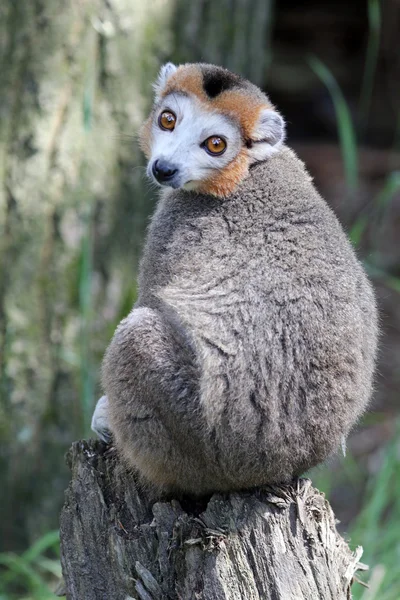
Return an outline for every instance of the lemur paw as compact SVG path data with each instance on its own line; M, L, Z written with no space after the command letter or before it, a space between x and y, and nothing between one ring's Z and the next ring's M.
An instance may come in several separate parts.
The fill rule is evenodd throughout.
M107 396L103 395L98 401L95 408L92 419L91 424L91 428L101 440L107 443L110 443L112 439L112 433L109 426L108 419L108 413L109 405Z

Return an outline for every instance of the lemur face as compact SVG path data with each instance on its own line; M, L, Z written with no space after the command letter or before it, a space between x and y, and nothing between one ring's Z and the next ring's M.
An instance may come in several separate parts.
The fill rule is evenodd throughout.
M216 111L207 110L195 96L180 92L172 92L163 98L155 115L152 124L152 134L151 157L147 168L148 175L161 185L165 185L175 188L194 189L198 188L200 184L221 172L225 168L236 158L241 148L241 139L240 130L236 123L228 116Z
M147 169L148 176L162 186L192 190L223 197L229 195L247 175L249 167L252 163L265 159L278 150L284 138L284 121L269 102L268 98L253 84L222 68L203 64L184 65L178 68L169 63L162 68L155 86L156 95L153 109L141 132L141 145L149 161Z

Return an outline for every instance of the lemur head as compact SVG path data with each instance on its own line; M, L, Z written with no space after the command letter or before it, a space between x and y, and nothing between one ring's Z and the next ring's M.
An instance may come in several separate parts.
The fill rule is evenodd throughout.
M170 62L162 67L155 85L155 100L152 112L142 128L140 136L141 146L149 161L147 171L148 175L161 185L206 193L221 197L229 195L246 176L250 165L258 161L262 161L278 150L284 139L284 121L271 104L267 96L255 85L223 68L206 64L187 64L177 67Z

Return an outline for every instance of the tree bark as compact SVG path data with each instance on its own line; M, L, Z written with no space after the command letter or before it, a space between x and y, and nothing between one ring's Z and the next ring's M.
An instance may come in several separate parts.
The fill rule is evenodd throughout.
M7 487L7 494L0 494L0 550L23 548L56 524L68 475L62 464L66 447L87 430L95 400L100 359L118 321L128 312L135 296L135 267L148 213L153 208L144 181L136 133L145 116L158 66L157 54L166 51L170 11L163 0L154 0L145 5L127 0L1 0L0 5L0 427L0 488ZM21 518L14 519L16 504Z
M133 598L144 600L176 599L181 600L348 600L351 596L350 588L356 570L365 567L358 562L363 550L359 547L353 553L336 530L334 514L324 495L312 487L309 479L297 479L290 485L269 487L240 493L215 494L210 498L160 499L133 474L125 471L119 462L115 449L99 442L83 441L74 444L66 457L73 474L61 516L61 558L68 600L126 600Z

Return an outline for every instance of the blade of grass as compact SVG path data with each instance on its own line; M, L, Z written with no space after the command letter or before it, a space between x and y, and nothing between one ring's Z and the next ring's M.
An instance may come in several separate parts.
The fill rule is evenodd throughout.
M385 276L384 280L387 286L395 291L400 294L400 279L396 277L392 276Z
M21 557L12 553L2 553L0 556L0 565L7 568L7 573L11 573L15 576L10 580L19 578L19 583L35 593L41 594L40 598L46 598L51 597L50 591L44 581L26 561ZM0 585L4 585L4 578L2 577L0 581ZM5 589L1 590L1 593L6 593Z
M379 591L386 573L386 570L384 566L380 564L381 565L376 565L372 571L371 576L369 580L369 589L365 590L362 596L361 600L373 600L377 598L377 594Z
M371 589L374 593L362 595L360 590L354 587L354 600L368 598L368 600L395 600L399 599L398 572L398 565L400 546L399 542L400 504L400 461L398 453L400 436L400 421L398 421L395 435L383 450L384 454L382 465L378 472L370 476L365 497L364 507L350 533L352 544L362 544L364 548L363 560L371 567ZM375 583L372 576L378 565L382 566L382 576Z
M50 548L59 547L59 530L54 530L56 531L51 531L45 534L21 555L25 561L30 562L34 560L44 552Z
M51 548L57 551L58 556L59 542L59 531L50 531L44 535L23 553L19 556L13 553L4 553L0 554L0 564L6 569L1 573L0 580L0 590L5 593L10 586L16 583L25 587L27 591L33 592L35 598L42 600L45 598L53 598L54 596L47 586L45 581L37 571L41 569L57 577L61 577L61 567L59 561L41 556Z
M400 294L400 278L387 274L387 272L383 270L376 265L369 261L365 261L364 266L367 272L372 279L376 279L381 281L388 287L392 289Z
M360 215L350 230L348 235L352 243L356 248L360 244L362 237L365 231L368 224L369 220L367 215Z
M381 521L386 507L391 497L390 489L392 480L398 467L397 454L397 444L393 440L385 454L382 466L377 476L371 479L368 488L367 493L369 500L359 516L358 523L358 527L364 529L363 544L364 546L372 545L376 546L379 541L379 533L381 525Z
M360 99L360 115L361 133L363 134L367 126L370 108L374 80L378 58L379 50L381 27L381 13L380 0L368 0L368 14L369 32L366 57Z
M56 560L50 559L44 557L40 557L35 561L35 565L42 571L48 572L54 576L58 579L61 579L62 575L62 571L60 562Z
M333 103L337 122L338 132L345 175L346 183L349 190L353 191L358 188L358 155L356 137L352 119L347 103L337 82L330 70L315 56L310 56L308 60L310 67L327 88Z
M373 239L375 250L384 233L384 226L387 209L394 197L400 190L400 171L392 171L387 177L384 185L374 202L375 207L378 214L374 215L375 219L375 223L378 219L378 225L376 228L377 231ZM369 217L365 214L360 214L349 233L349 237L354 246L358 246L369 222Z
M381 210L385 209L390 203L397 192L400 191L400 171L392 171L388 176L386 180L385 184L383 188L377 197L376 202L377 207Z

